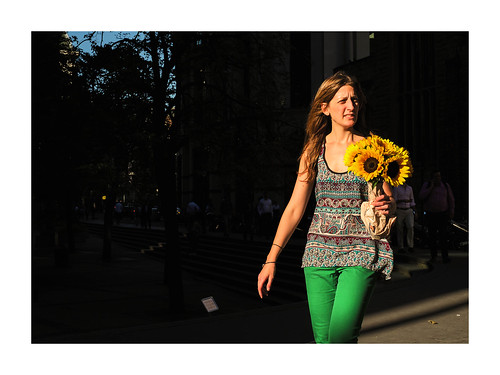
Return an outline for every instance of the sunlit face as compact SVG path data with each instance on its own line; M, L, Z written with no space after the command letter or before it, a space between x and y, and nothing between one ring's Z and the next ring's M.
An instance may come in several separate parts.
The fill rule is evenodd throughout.
M340 88L329 103L323 103L321 108L324 114L331 117L332 122L332 126L338 125L344 127L352 127L356 123L359 110L359 100L352 86L346 85Z

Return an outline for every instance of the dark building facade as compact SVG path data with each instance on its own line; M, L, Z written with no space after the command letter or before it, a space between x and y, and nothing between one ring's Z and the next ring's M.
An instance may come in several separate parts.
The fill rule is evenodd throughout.
M456 218L466 219L468 212L468 32L444 32L392 33L376 32L371 35L370 44L370 56L364 59L348 63L340 68L349 71L358 76L368 98L367 122L377 132L390 138L410 151L415 171L410 183L417 192L433 170L439 169L454 191L456 200Z
M409 181L416 193L433 169L440 169L443 176L451 185L456 197L456 217L463 220L468 215L468 32L342 32L322 33L297 32L293 33L181 33L184 64L178 68L179 119L186 141L179 157L181 199L183 204L195 199L202 207L210 201L217 209L223 197L229 197L237 214L242 214L257 203L259 196L266 192L283 208L291 194L296 176L297 160L301 150L308 106L323 79L339 70L344 70L357 76L368 98L367 123L375 132L409 149L415 169L414 177Z

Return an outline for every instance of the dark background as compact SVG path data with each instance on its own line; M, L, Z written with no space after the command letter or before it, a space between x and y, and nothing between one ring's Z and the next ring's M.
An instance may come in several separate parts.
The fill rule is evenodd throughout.
M92 56L78 50L62 33L32 33L32 88L33 203L35 227L52 210L72 209L76 204L98 210L104 210L103 194L130 205L145 201L161 206L161 192L168 185L162 176L171 174L177 183L168 192L175 191L175 206L182 208L193 199L203 209L210 200L218 212L223 195L229 196L236 216L244 217L248 204L255 204L261 194L268 191L282 208L290 196L303 138L303 130L309 104L322 79L340 69L358 76L368 100L367 122L374 131L409 149L415 172L410 182L416 193L432 170L439 168L456 195L456 219L466 221L468 211L468 32L278 33L151 33L139 41L129 34L111 45L96 45ZM163 46L168 58L156 64L148 53L156 47L154 54L162 60ZM325 54L337 56L335 62Z
M100 43L99 33L88 34L92 44L91 53L81 50L78 40L71 40L65 32L32 32L32 255L51 250L57 266L66 267L86 220L102 220L102 258L107 263L114 259L112 231L117 224L113 206L121 200L125 208L122 220L139 225L138 210L145 205L153 208L152 220L164 228L165 256L164 282L168 285L172 310L183 305L179 235L189 224L185 212L187 202L194 201L203 209L211 203L219 227L229 226L230 233L259 234L254 207L265 192L283 209L293 189L309 103L322 80L340 69L357 76L367 97L366 123L378 134L409 150L415 171L409 182L416 195L433 170L440 169L444 178L452 187L456 201L455 218L465 224L468 219L468 115L469 49L467 32L173 32L124 33L111 43ZM230 223L224 222L224 202L229 202ZM423 216L421 205L417 199L417 211Z

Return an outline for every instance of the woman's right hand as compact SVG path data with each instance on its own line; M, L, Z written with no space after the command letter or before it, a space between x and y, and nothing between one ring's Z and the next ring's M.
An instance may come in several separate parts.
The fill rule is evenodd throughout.
M262 270L258 276L258 292L261 299L265 296L267 296L274 278L276 270L276 266L275 263L268 263L263 266Z

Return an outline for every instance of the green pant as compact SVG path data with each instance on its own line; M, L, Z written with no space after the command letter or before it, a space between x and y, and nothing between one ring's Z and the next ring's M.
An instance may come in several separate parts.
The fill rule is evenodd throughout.
M358 338L365 311L374 289L377 277L376 273L364 268L356 266L354 267L308 267L304 268L308 301L313 332L316 343L357 343Z

